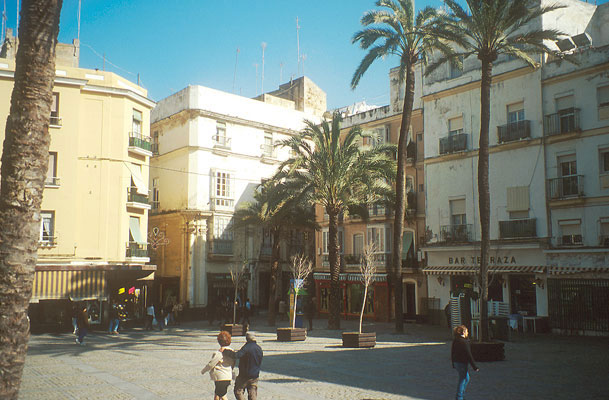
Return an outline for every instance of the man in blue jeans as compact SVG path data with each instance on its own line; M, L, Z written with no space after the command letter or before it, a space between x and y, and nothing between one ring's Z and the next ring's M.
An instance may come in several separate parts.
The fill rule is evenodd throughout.
M230 350L224 350L224 353L228 353L229 357L233 357L239 360L239 374L235 381L234 394L237 400L245 400L244 392L247 388L248 394L248 400L257 400L257 387L261 364L263 356L263 352L261 348L256 342L256 338L252 332L246 333L246 344L236 353Z
M470 344L467 339L468 335L468 328L462 324L454 328L454 337L451 349L451 357L453 368L457 369L459 378L456 396L456 400L463 400L466 387L469 381L468 364L471 364L472 368L478 373L479 369L475 362L471 352Z

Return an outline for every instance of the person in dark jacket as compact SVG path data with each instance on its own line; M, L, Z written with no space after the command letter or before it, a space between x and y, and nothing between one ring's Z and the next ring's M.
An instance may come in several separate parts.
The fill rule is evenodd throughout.
M77 316L78 336L75 343L82 345L84 344L84 337L88 334L89 324L87 310L87 306L82 306Z
M248 394L248 400L257 400L257 387L261 364L263 356L263 352L261 348L256 342L255 335L251 332L246 333L246 344L236 353L230 350L224 350L224 354L228 352L228 356L239 359L239 374L235 380L234 393L237 400L245 400L244 392L247 388Z
M457 387L456 400L463 400L466 387L469 381L468 365L471 364L472 368L478 373L479 369L475 362L471 352L470 344L467 339L468 335L468 328L464 325L460 325L454 328L454 337L451 349L451 359L453 368L457 369L459 378Z
M309 327L309 331L313 331L313 320L315 316L316 311L317 311L315 302L315 298L308 298L305 304L304 311L305 315L308 320Z

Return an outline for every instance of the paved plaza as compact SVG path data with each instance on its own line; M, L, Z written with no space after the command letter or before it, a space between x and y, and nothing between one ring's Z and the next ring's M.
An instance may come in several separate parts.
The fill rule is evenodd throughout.
M252 327L264 352L259 388L259 399L334 400L353 399L454 399L457 376L450 364L449 354L450 344L448 330L431 326L406 324L404 335L392 334L392 324L375 324L379 342L374 349L342 349L340 332L315 328L305 342L282 343L276 341L276 332L259 319L253 321ZM200 370L217 347L216 337L218 330L204 322L189 322L163 331L147 332L138 328L128 330L117 336L96 332L87 337L85 346L76 345L72 334L32 334L19 399L213 399L213 385L208 374L202 377ZM609 399L609 340L605 338L574 338L539 335L517 337L506 344L506 361L480 364L481 372L472 374L467 399ZM245 343L244 337L235 337L232 347L238 349ZM350 331L356 327L355 321L342 321L343 327ZM317 320L315 325L324 328L328 322ZM235 399L230 386L228 399ZM287 322L281 322L277 326L287 326Z

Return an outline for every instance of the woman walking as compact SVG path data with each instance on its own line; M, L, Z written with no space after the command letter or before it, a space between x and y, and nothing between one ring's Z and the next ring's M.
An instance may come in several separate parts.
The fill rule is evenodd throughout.
M229 347L231 343L231 334L226 331L221 331L217 337L218 342L220 345L220 349L214 352L210 361L201 371L201 374L205 374L209 370L211 379L214 381L215 385L214 400L227 400L227 390L231 382L233 368L235 364L235 360L229 357L224 357L222 352L226 349L233 351L233 349Z
M468 334L468 328L464 325L460 325L454 328L454 338L452 343L451 354L452 366L457 369L459 378L457 387L456 400L463 400L466 388L469 381L468 364L471 364L472 368L478 373L479 369L474 360L472 355L469 341L467 340Z

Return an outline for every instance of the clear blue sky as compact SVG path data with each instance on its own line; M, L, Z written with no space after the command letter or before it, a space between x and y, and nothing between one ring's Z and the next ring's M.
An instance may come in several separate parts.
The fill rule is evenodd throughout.
M277 89L282 75L282 84L299 75L297 61L296 17L299 18L300 54L306 55L303 72L327 93L328 108L335 108L366 100L369 104L384 105L389 103L388 71L398 63L395 57L377 61L368 71L355 91L350 90L350 80L365 52L351 42L351 37L361 27L359 20L365 11L375 8L373 0L166 0L82 0L80 37L81 45L81 67L102 69L104 63L100 55L106 55L105 69L119 74L135 82L139 73L142 85L149 90L149 97L157 101L191 84L198 84L229 92L233 91L236 52L239 47L235 92L249 98L261 93L262 53L261 43L266 41L264 81L265 92ZM77 35L77 18L78 0L64 0L61 16L59 42L70 43ZM7 0L8 27L14 28L16 21L16 0ZM443 4L441 0L416 1L417 8L428 5L437 6ZM258 79L256 79L256 62L258 65Z

